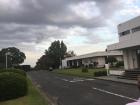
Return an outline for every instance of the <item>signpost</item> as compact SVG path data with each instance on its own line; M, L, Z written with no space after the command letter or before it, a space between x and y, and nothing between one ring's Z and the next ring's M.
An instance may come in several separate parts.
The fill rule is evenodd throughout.
M8 59L7 59L9 54L10 56L11 54L12 53L8 52L5 54L6 58L6 70L8 67Z
M109 64L105 64L105 68L107 71L107 76L109 76Z

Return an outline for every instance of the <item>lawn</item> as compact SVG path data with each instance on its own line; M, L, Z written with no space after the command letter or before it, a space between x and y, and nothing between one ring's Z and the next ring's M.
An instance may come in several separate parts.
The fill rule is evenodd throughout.
M75 69L64 69L54 70L53 72L60 74L68 75L82 77L90 77L90 78L94 77L94 72L99 71L104 71L105 69L104 68L98 69L88 69L88 72L87 73L83 73L81 69L82 68L79 68Z
M0 105L48 105L46 99L42 96L38 90L32 83L28 78L29 90L27 96L22 97L17 99L5 101L4 102L0 102Z

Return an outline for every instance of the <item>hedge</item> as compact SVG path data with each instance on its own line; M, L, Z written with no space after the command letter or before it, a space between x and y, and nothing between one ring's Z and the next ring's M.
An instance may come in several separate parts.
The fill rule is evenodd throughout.
M107 76L107 71L96 71L95 73L94 71L94 76Z
M0 73L6 72L10 72L17 73L23 76L26 76L26 72L22 70L18 69L2 69L1 71L0 69Z
M26 77L21 75L17 73L7 72L2 72L4 73L0 73L0 101L11 99L26 95L28 90L28 86L27 82Z

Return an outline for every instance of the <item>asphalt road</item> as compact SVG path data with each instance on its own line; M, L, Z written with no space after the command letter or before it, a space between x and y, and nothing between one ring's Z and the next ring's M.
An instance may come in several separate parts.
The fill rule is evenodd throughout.
M124 105L127 103L135 101L140 96L140 92L138 91L137 86L119 83L108 81L94 79L78 78L79 77L64 76L45 71L34 71L28 73L32 80L42 89L44 93L56 99L58 104L59 105Z

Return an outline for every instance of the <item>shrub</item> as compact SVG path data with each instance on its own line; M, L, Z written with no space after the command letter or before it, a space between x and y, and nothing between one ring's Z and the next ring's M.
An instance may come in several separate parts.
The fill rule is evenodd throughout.
M115 66L118 67L124 66L124 62L122 61L118 61Z
M21 65L17 66L14 66L14 68L19 69L26 71L30 71L31 69L30 65Z
M93 68L93 64L89 64L89 68L92 69Z
M0 73L6 72L10 72L17 73L23 76L26 76L26 72L22 70L18 69L2 69L1 71L0 69Z
M94 76L106 76L107 75L107 71L96 71L95 73L94 71Z
M26 77L18 74L19 73L6 72L2 72L4 73L0 73L0 100L3 101L1 100L6 100L15 98L26 95L27 93L28 87Z
M83 67L82 70L83 73L87 73L88 72L88 68L87 67Z

